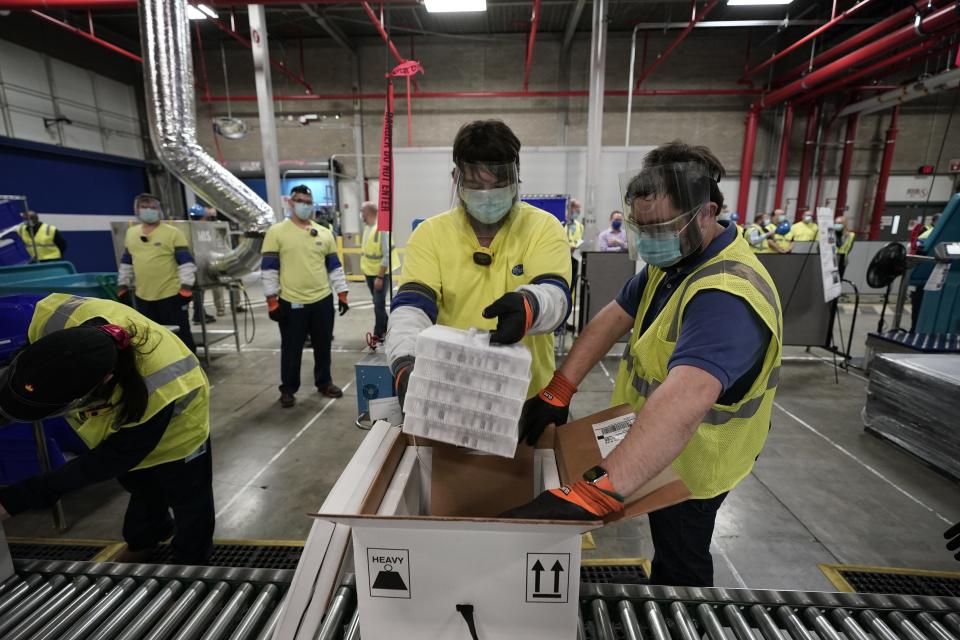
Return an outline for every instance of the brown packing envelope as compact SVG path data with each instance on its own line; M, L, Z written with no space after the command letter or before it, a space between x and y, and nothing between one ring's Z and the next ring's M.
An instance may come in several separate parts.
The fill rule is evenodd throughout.
M554 444L561 481L565 484L571 484L581 478L583 473L602 462L601 454L592 425L630 413L632 409L627 404L613 407L562 426L556 430ZM681 502L691 497L690 491L669 465L667 468L631 495L627 497L624 510L615 516L604 519L607 524L624 519L628 519Z

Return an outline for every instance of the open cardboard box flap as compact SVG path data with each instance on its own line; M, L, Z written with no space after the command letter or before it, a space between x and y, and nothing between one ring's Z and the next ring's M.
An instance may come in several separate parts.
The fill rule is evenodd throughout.
M553 444L556 455L561 481L566 484L571 484L581 478L584 472L601 463L603 459L593 425L632 413L630 406L623 404L566 424L555 431ZM605 519L606 524L632 518L676 504L690 498L691 492L670 466L626 498L624 511Z

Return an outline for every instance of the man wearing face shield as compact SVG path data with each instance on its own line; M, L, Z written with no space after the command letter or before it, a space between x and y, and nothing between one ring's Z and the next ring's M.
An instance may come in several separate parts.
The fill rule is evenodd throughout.
M643 169L622 179L632 248L647 264L585 328L548 386L524 406L520 427L528 443L535 442L546 425L566 423L570 398L586 375L626 332L633 330L616 382L611 405L629 404L638 415L624 440L600 465L588 471L579 482L543 494L506 514L513 517L559 519L599 519L623 509L624 500L669 465L684 480L693 498L649 515L655 551L651 579L653 585L712 586L713 568L709 549L716 513L728 492L749 473L766 440L779 371L782 326L780 304L773 281L732 223L716 219L724 198L717 185L724 170L710 150L675 142L655 149L645 157Z
M0 425L62 416L90 449L56 469L0 489L0 521L30 509L49 507L65 494L89 485L115 478L130 495L123 526L123 536L128 546L125 560L142 560L163 540L174 534L171 545L175 564L206 564L211 553L214 522L211 456L209 438L209 383L195 355L170 331L127 306L107 300L52 293L37 304L28 331L28 344L0 375Z
M452 147L459 204L456 208L424 220L409 238L403 267L402 283L394 299L388 326L386 350L401 403L415 362L417 334L435 323L462 329L473 327L492 331L491 342L506 344L522 341L532 353L532 381L527 395L535 394L548 380L554 369L554 330L565 320L570 308L571 255L565 231L553 215L520 201L518 171L520 141L503 122L494 120L469 123L460 129Z
M130 287L135 287L136 307L145 316L162 325L174 325L178 327L177 335L192 352L196 351L189 320L188 309L196 276L196 266L185 237L179 229L162 221L163 217L162 203L157 196L145 193L136 197L133 210L140 224L129 227L125 236L124 250L118 272L118 300L128 302Z
M270 227L263 240L261 269L262 281L270 318L278 323L281 337L281 365L280 404L284 409L295 406L295 395L299 389L303 349L309 334L314 356L314 385L319 393L330 398L342 398L342 390L332 382L331 365L331 350L335 315L334 296L341 316L349 311L346 277L337 253L337 245L331 230L315 221L312 192L306 184L293 187L290 195L291 217Z

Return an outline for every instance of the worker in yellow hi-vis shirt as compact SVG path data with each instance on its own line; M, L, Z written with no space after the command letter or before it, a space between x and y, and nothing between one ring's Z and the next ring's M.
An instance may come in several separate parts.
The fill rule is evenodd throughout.
M59 230L53 225L41 222L37 213L33 211L28 211L23 214L24 222L17 228L18 234L25 245L32 262L38 262L62 260L66 250L67 244Z
M361 214L364 225L362 240L361 270L373 299L375 322L373 334L368 334L368 342L374 346L384 341L387 328L388 316L386 308L386 299L392 290L392 273L400 268L399 258L395 250L390 249L390 232L379 232L377 224L378 207L370 201L362 203Z
M505 123L493 119L463 125L452 144L459 204L456 208L425 220L417 227L407 243L401 285L393 302L385 346L401 404L415 360L416 337L422 330L436 323L460 329L476 328L492 330L491 342L506 344L522 341L530 350L533 358L529 396L546 384L554 370L554 331L565 320L570 308L571 257L565 230L553 215L518 200L520 142Z
M177 335L192 352L196 352L188 315L188 309L196 276L196 266L185 237L180 230L163 222L162 203L157 196L145 193L135 198L134 211L141 224L129 227L125 237L124 250L118 272L118 297L121 302L129 302L129 288L135 287L136 309L160 325L173 325L178 327Z
M293 215L288 219L273 225L267 232L263 243L261 269L263 286L271 319L278 322L281 336L281 368L280 403L283 408L293 407L300 384L300 371L304 344L309 333L314 353L314 383L319 393L330 398L342 398L342 390L333 383L330 369L334 319L333 291L337 293L340 316L348 311L346 278L337 254L337 244L331 231L313 220L314 208L311 190L305 184L292 188L290 200Z
M212 551L215 517L209 432L209 383L195 355L171 332L131 308L113 301L54 293L38 302L28 330L28 344L0 375L0 426L14 422L31 422L61 415L90 449L56 469L0 489L0 521L30 509L47 508L69 492L115 478L130 495L123 523L123 537L127 544L120 561L145 561L160 542L173 535L170 546L175 564L207 564Z

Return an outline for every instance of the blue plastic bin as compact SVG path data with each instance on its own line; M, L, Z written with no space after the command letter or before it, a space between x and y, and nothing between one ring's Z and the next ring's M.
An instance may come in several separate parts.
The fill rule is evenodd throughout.
M5 363L26 344L28 327L32 318L35 306L44 296L27 294L7 296L0 298L0 363Z
M26 205L25 200L21 199L0 200L0 229L7 229L23 222L23 215Z
M20 265L28 263L31 259L23 242L15 232L10 232L0 238L0 265Z
M66 261L51 261L38 263L6 266L0 266L0 283L18 283L35 279L76 274L76 269L72 262Z
M117 274L112 272L95 272L93 273L81 273L43 278L20 282L0 282L0 295L24 294L47 295L54 293L64 293L79 296L117 300Z
M40 467L31 424L20 424L7 427L0 431L0 485L9 485L40 474ZM52 470L62 466L66 461L63 452L56 439L47 434L47 446Z

